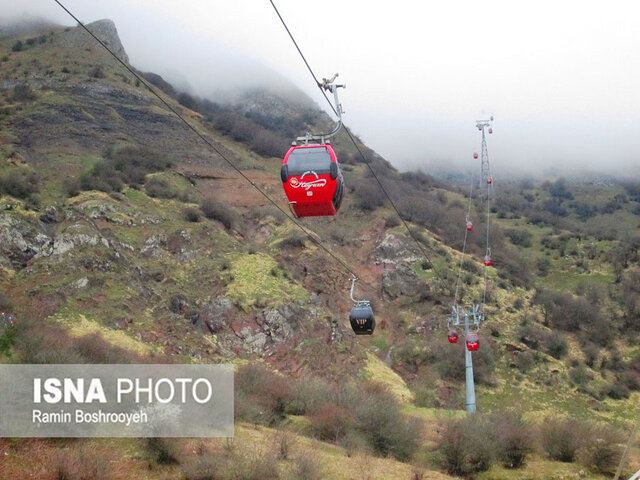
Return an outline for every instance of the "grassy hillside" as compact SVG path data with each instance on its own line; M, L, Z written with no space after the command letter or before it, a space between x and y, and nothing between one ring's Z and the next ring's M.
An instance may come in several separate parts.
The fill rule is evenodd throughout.
M640 190L634 183L586 185L563 182L497 184L491 235L495 266L488 270L489 287L481 349L474 357L479 412L477 426L464 419L463 346L446 343L446 327L460 256L468 186L442 183L423 173L400 173L365 146L366 155L432 262L426 260L397 218L345 135L334 142L343 164L348 194L338 217L302 220L314 237L351 266L373 289L361 293L372 300L379 326L371 338L355 337L348 326L348 275L157 101L150 93L77 28L49 27L0 38L0 303L20 319L16 327L0 331L0 360L19 363L125 363L130 362L235 363L240 381L251 373L257 381L237 384L237 428L235 441L175 442L167 446L135 440L55 441L1 441L7 455L0 469L7 476L55 474L52 464L68 470L66 478L79 478L109 464L111 478L422 478L447 478L446 472L490 478L599 478L612 470L640 403L640 368L637 252ZM294 136L327 125L328 117L296 94L296 103L276 94L249 92L222 104L186 96L147 73L175 108L284 209L288 209L278 174L280 157ZM472 206L476 226L463 267L461 302L478 302L482 292L483 204L479 197ZM569 462L561 463L546 440L550 422L586 438ZM505 431L526 435L525 463L516 468L502 457L511 451ZM108 21L93 24L113 46L120 45ZM291 441L291 459L265 445ZM640 449L636 442L627 471L640 469ZM211 476L207 462L214 462L221 477ZM494 447L492 453L481 450L477 438ZM252 465L253 472L239 472L241 464ZM302 458L312 457L318 465L304 465ZM168 462L156 455L170 449Z

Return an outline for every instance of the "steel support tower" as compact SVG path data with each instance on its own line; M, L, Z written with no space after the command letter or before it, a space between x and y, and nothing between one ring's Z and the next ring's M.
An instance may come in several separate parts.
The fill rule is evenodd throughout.
M471 325L477 328L484 319L484 315L480 304L474 304L469 311L459 306L453 306L451 315L449 319L449 324L453 326L458 326L464 323L465 339L465 371L466 399L465 403L467 413L472 414L476 412L476 406L475 389L473 369L472 353L467 347L466 340L470 332Z

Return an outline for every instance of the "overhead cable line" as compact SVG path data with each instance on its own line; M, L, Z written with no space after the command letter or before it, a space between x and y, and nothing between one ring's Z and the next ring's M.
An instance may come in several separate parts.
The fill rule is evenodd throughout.
M493 190L493 179L491 173L487 147L485 129L489 134L493 134L492 123L495 117L491 116L488 120L480 120L476 121L476 127L482 132L481 155L481 181L486 184L487 192L486 197L487 203L486 226L486 247L484 261L484 282L482 304L483 311L486 303L488 280L488 267L492 265L492 255L490 241L490 224L491 202L491 194Z
M467 224L465 227L465 232L464 236L463 243L459 265L454 298L454 305L457 305L462 273L464 259L466 254L466 248L469 231L469 226L472 203L473 191L473 185L475 180L475 176L472 172L469 193L469 199L467 212L466 219Z
M314 237L308 230L293 218L281 207L258 185L253 181L229 159L210 141L191 124L140 75L124 61L79 20L75 15L58 0L52 0L56 3L81 27L146 88L153 95L190 130L206 144L217 154L234 170L287 218L299 228L312 242L335 260L353 277L361 278L347 263L332 252L319 240ZM361 280L362 284L372 291L377 291L373 286Z
M441 282L447 282L446 278L439 272L434 263L430 258L423 246L417 238L402 215L379 178L373 169L370 163L365 156L348 127L344 125L345 130L355 147L363 161L367 166L370 172L376 181L403 225L409 234L410 238L414 241L419 250L429 263ZM278 9L273 0L269 0L272 6L286 31L316 84L319 88L322 94L333 111L337 116L337 111L324 91L321 84L316 76Z

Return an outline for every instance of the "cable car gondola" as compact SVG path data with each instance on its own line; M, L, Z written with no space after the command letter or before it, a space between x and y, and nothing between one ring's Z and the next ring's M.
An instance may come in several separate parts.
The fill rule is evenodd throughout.
M356 335L371 335L375 329L375 319L370 302L366 300L355 300L353 297L353 291L357 278L353 276L352 281L350 295L354 305L350 313L349 318L352 329Z
M281 178L286 196L295 217L321 216L335 216L341 205L344 193L344 180L334 151L328 140L337 134L342 127L342 107L339 101L337 89L345 86L334 83L337 73L331 80L323 79L322 88L333 93L335 102L335 110L338 116L338 122L332 132L325 134L312 134L308 133L302 137L298 137L289 149L283 159L281 170Z
M466 341L466 346L469 351L477 351L479 348L479 336L475 333L471 333L467 336Z
M335 153L330 144L292 146L284 157L281 170L281 178L285 192L292 209L297 217L318 216L331 216L337 213L341 205L344 192L344 182Z
M488 266L492 266L492 259L490 255L488 253L484 258L484 265L488 267Z
M473 156L474 159L478 159L478 153L474 153Z
M452 329L451 331L450 329L447 335L448 341L453 344L457 343L459 338L458 334L456 330Z
M469 232L473 231L473 224L470 219L467 218L466 221L466 230Z
M368 302L365 304L356 304L352 309L349 316L350 323L353 330L356 335L371 335L375 328L375 320L372 308Z

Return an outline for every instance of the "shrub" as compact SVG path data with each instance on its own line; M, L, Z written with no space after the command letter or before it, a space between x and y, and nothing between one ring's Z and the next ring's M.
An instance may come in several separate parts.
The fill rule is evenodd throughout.
M616 379L611 384L606 387L605 391L606 395L613 399L618 400L629 398L630 394L629 388L623 383Z
M30 198L33 194L38 193L40 178L36 173L26 168L21 168L17 169L13 169L7 174L1 177L0 178L0 192L17 198L26 199Z
M581 386L587 384L592 378L587 369L584 365L578 365L574 367L569 371L569 376L573 384L577 386Z
M404 418L394 397L381 387L373 384L330 384L320 378L299 384L300 389L291 405L297 413L306 413L311 420L313 434L324 440L336 441L350 450L366 447L374 453L385 456L391 455L400 460L406 460L412 457L416 449L419 436L418 425Z
M517 353L516 358L516 365L518 369L521 373L526 373L534 367L535 363L535 356L531 351L527 351Z
M17 52L22 51L22 50L24 46L23 42L21 40L17 40L12 46L12 50L13 52Z
M113 345L105 340L99 333L94 333L72 339L71 347L71 351L76 352L80 357L84 359L83 363L100 364L111 364L136 363L139 359L136 355L128 350Z
M321 462L310 452L306 452L305 454L298 457L295 460L294 466L290 480L322 480L324 477Z
M148 195L155 198L160 198L171 199L176 197L177 193L173 190L169 184L165 179L153 177L147 181L145 185L145 190Z
M13 305L9 298L8 298L4 292L0 291L0 311L6 312L12 309Z
M591 470L602 474L609 475L614 474L622 456L622 452L621 439L619 434L609 426L595 426L590 429L586 444L579 454L580 462L587 466Z
M346 435L347 432L354 426L355 420L353 415L349 409L343 407L335 406L325 405L313 414L310 418L313 434L322 440L337 442Z
M492 462L492 453L493 447L485 428L485 423L479 416L475 415L461 420L450 420L444 426L444 430L438 442L438 451L442 466L450 475L468 475L488 470Z
M277 450L277 455L278 459L283 460L288 460L290 457L296 443L296 439L292 433L285 431L278 431L275 435L274 443Z
M558 333L553 333L550 338L546 346L547 351L553 358L559 359L563 357L567 353L568 347L566 340Z
M285 412L293 397L290 384L284 377L277 375L264 367L250 364L239 368L235 378L236 405L235 412L237 417L259 424L276 425L283 419Z
M189 109L194 110L198 110L198 100L188 93L183 92L177 95L177 99L179 103Z
M19 84L14 87L13 94L11 98L13 101L17 101L21 102L30 101L37 99L37 95L30 85L26 84Z
M237 226L239 222L239 216L235 210L229 205L212 197L207 197L201 201L200 208L207 218L221 222L227 230L231 230Z
M513 244L527 248L532 246L532 237L531 233L526 230L510 229L505 230L505 234Z
M152 459L157 463L163 465L167 465L177 463L179 462L180 450L180 446L177 439L152 437L147 439L147 449L149 452Z
M97 65L89 72L89 76L92 78L101 78L99 79L105 78L105 73L103 65Z
M305 247L305 242L307 238L305 234L298 230L292 230L277 244L277 248L281 250L286 250Z
M217 458L197 456L193 456L180 463L180 468L185 480L226 480L226 477L223 463Z
M135 187L144 183L147 174L165 170L171 167L171 163L164 154L142 147L127 146L118 148L111 148L106 151L103 160L95 164L91 171L82 175L78 181L79 188L83 190L99 190L107 192L118 191L126 184ZM76 187L72 186L68 193L73 193Z
M277 460L273 455L266 455L245 457L241 457L233 460L230 470L231 474L230 478L246 480L278 480L280 477Z
M551 417L546 419L542 425L541 430L541 436L542 446L544 450L551 459L563 462L574 462L578 451L581 447L586 434L584 426L576 420L570 419L563 419L555 417Z
M467 258L465 258L462 264L462 267L465 271L476 274L480 273L480 269L477 264L476 262L471 259Z
M358 403L351 404L356 420L356 428L360 431L377 454L385 456L389 454L402 461L406 461L412 457L417 448L419 435L417 424L403 417L396 401L388 392L375 385L366 385L359 393Z
M379 186L372 177L368 177L357 181L354 185L355 192L358 197L358 205L361 210L368 211L374 210L384 204L384 197Z
M393 214L386 217L385 218L385 227L388 228L393 228L398 226L401 224L400 220L397 215Z
M95 452L88 452L83 449L76 450L70 449L59 449L54 456L51 470L53 470L55 479L60 480L83 480L87 479L104 480L112 478L111 466L111 462L99 453Z
M497 457L506 468L521 468L526 462L526 457L532 450L533 442L529 427L525 423L520 416L512 414L496 414L490 417L490 420L493 431L493 438L495 442L495 451Z
M63 190L68 197L73 197L79 195L82 189L79 179L74 179L66 178L63 182Z
M182 215L185 220L190 222L194 222L195 223L200 222L201 218L201 214L199 210L193 207L187 207L182 210Z

